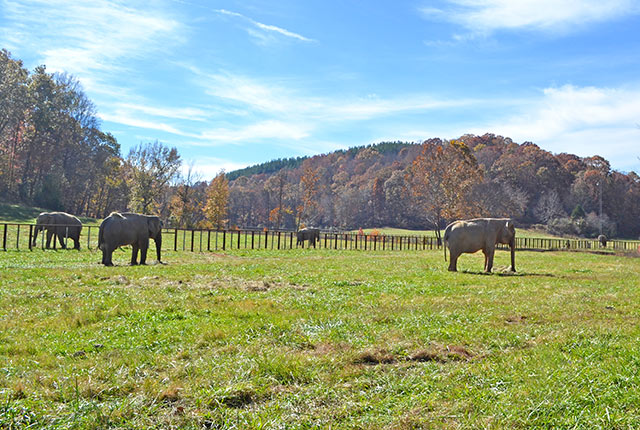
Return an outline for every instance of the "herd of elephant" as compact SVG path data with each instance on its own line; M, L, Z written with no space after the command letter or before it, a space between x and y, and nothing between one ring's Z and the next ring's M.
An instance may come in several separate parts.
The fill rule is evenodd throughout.
M113 266L112 254L119 246L132 245L131 265L146 264L147 251L149 246L149 239L155 239L157 259L161 263L162 227L162 222L159 217L127 212L121 213L114 212L103 220L99 228L98 247L102 252L102 265ZM74 240L74 249L80 249L80 235L82 228L82 223L76 216L63 212L43 212L37 217L32 246L36 246L37 236L40 231L46 231L46 249L50 248L52 239L55 235L62 248L66 248L65 238ZM138 252L140 252L140 259L138 263Z
M446 227L443 235L445 260L447 247L450 253L449 271L457 271L457 261L461 254L482 251L485 257L484 271L488 273L492 271L496 244L508 244L510 249L511 264L508 270L515 272L515 226L513 220L506 218L478 218L476 219L454 221ZM102 265L113 266L112 254L119 246L132 245L131 265L145 264L149 245L149 239L155 239L157 259L161 263L162 223L159 217L126 212L122 213L114 212L104 219L99 228L98 248L102 251ZM81 221L75 216L62 212L44 212L37 217L33 243L35 247L38 231L47 231L46 248L50 247L52 236L56 235L62 248L66 247L63 237L74 240L74 249L80 249L79 238L82 227ZM314 247L320 240L320 230L316 228L305 228L297 231L297 244L304 246L304 240ZM603 234L597 237L601 246L606 246L607 239ZM138 263L138 252L140 252L140 260Z

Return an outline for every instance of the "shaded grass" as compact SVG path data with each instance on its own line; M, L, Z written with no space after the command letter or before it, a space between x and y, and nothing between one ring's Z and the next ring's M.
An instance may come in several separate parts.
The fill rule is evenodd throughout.
M52 210L34 207L30 207L16 204L1 203L0 201L0 222L25 224L34 223L38 215L42 212L51 212ZM78 217L85 225L99 225L100 221L92 218L84 217Z
M587 254L518 252L519 273L480 275L483 255L464 255L458 263L463 272L448 273L440 252L364 252L303 249L290 251L236 251L216 254L166 253L167 265L101 267L98 252L4 252L0 258L0 427L97 428L397 428L634 428L640 424L638 336L640 259ZM508 265L508 252L498 252L495 260L498 272Z

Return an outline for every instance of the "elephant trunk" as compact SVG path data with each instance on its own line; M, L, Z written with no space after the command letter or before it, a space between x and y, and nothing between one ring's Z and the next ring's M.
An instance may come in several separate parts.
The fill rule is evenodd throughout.
M162 239L162 235L159 231L154 240L156 245L156 249L157 259L158 262L161 262L161 253Z

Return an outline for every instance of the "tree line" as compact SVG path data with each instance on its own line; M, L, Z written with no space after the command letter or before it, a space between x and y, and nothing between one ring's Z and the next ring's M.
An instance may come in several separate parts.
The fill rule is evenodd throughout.
M203 184L205 205L191 207L182 205L199 195L190 172L187 176L181 174L182 160L176 148L170 148L158 142L142 143L130 150L126 157L122 156L120 146L113 135L102 130L95 106L88 98L75 78L63 73L48 73L45 66L39 66L29 72L20 60L14 59L8 51L0 49L0 200L55 210L62 210L78 215L101 218L116 210L130 210L143 213L158 213L178 224L189 223L188 211L202 210L201 218L212 219L206 214L220 212L214 204L226 206L226 202L207 201L209 184Z
M608 236L637 237L640 233L640 178L635 172L625 173L611 169L609 162L600 156L582 157L567 153L553 154L530 142L519 144L506 137L486 133L482 136L466 135L454 140L430 139L420 143L389 142L316 156L303 160L296 168L285 168L273 173L242 176L230 182L229 217L231 224L294 228L301 224L350 229L366 226L388 226L408 228L442 228L451 220L483 216L512 217L521 225L539 225L556 234L593 237L601 232Z
M607 160L599 156L581 157L565 153L553 154L530 142L519 144L506 137L491 134L462 136L454 140L430 139L423 142L383 142L310 157L280 159L228 173L220 172L212 181L203 181L190 169L182 173L182 160L177 150L157 142L140 143L124 157L115 136L101 130L95 107L72 76L47 72L44 65L29 71L5 49L0 52L0 199L99 218L117 209L159 214L171 225L184 228L253 227L276 229L295 229L304 226L344 229L364 227L442 228L450 220L480 216L509 216L522 225L542 224L554 233L593 237L601 231L609 236L637 237L640 233L640 178L635 172L625 173L612 170Z

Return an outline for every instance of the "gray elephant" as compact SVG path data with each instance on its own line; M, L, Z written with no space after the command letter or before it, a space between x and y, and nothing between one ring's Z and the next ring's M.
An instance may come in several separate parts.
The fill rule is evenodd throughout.
M137 259L138 251L140 251L140 265L146 264L147 251L149 246L149 238L154 239L156 246L157 260L161 263L161 253L162 239L161 234L162 226L162 222L158 216L151 216L134 213L120 213L114 212L104 219L99 228L98 247L103 251L102 263L106 266L112 266L112 254L118 247L126 245L132 245L131 265L138 264Z
M313 245L314 249L316 246L316 242L320 242L320 230L316 228L305 228L297 231L297 245L304 247L304 240L308 240L310 245Z
M607 245L607 238L604 234L600 234L597 238L598 241L600 245L600 247L606 247Z
M462 253L474 253L480 250L485 254L485 264L484 268L485 272L490 273L492 269L496 244L509 244L511 252L511 266L509 270L515 272L515 228L513 220L505 218L479 218L463 221L464 220L455 221L447 226L444 233L444 242L445 262L446 260L446 246L450 251L450 258L449 271L457 271L457 260Z
M63 212L43 212L37 217L35 229L32 241L32 246L36 246L38 232L46 230L46 248L49 249L51 244L51 240L54 234L56 235L61 247L66 249L66 242L62 239L69 238L74 241L74 249L80 250L80 244L79 239L82 228L82 223L78 218L70 214ZM55 246L55 237L54 244Z

